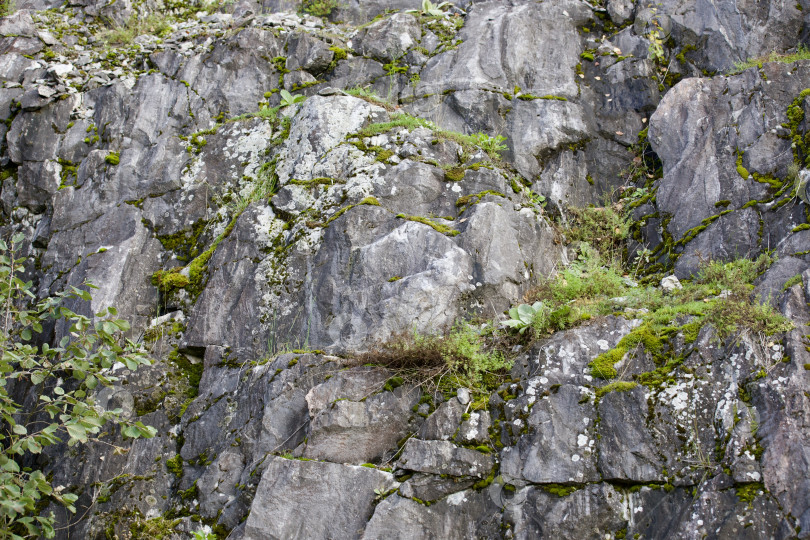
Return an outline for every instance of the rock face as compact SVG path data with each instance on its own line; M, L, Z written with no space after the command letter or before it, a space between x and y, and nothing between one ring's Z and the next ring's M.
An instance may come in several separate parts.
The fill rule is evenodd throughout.
M792 64L766 63L761 70L750 69L736 76L710 79L687 79L675 86L663 100L650 121L649 138L652 147L664 163L663 177L657 184L655 208L666 223L665 232L670 241L662 252L675 260L676 273L687 276L696 270L700 257L727 258L740 254L751 256L773 248L782 256L793 256L806 250L806 231L797 226L805 220L802 207L797 202L788 170L794 160L794 152L805 154L792 140L793 132L803 133L804 123L789 128L788 110L803 105L802 93L810 84L810 63L803 61ZM670 130L671 125L689 126L683 130Z
M155 361L135 374L119 369L127 384L101 390L96 401L158 428L157 437L133 442L108 433L103 446L52 447L35 464L80 496L76 517L54 504L61 538L132 538L143 532L134 523L161 523L174 538L189 538L205 524L220 538L805 538L810 537L810 397L806 325L810 320L810 215L797 190L810 167L810 60L782 61L810 36L810 2L721 2L664 0L654 6L626 0L468 1L424 5L414 0L311 2L241 0L219 8L209 3L27 0L0 22L0 232L25 234L26 275L41 297L92 280L94 301L69 306L87 316L115 304ZM589 363L643 324L632 310L589 321L510 352L518 355L506 382L484 399L356 362L356 356L407 334L437 335L459 323L495 319L570 261L564 226L572 208L620 198L633 223L630 251L684 281L694 277L702 260L750 257L773 250L780 260L756 281L756 294L794 322L794 331L767 339L748 334L723 342L708 324L690 342L682 333L669 338L671 366L636 348L613 365L621 370L614 385L592 376ZM56 325L41 338L56 343L69 329ZM133 34L109 33L108 20ZM751 57L753 68L727 71Z

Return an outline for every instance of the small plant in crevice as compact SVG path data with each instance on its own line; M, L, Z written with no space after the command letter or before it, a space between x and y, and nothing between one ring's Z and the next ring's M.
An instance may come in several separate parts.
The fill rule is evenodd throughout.
M761 69L764 63L771 62L792 63L797 61L810 59L810 49L801 44L797 47L795 52L778 53L774 51L766 55L750 58L745 61L736 62L733 67L724 74L729 75L734 75L740 73L745 70L753 67L757 67Z
M443 17L447 15L444 8L452 7L452 3L447 1L442 2L434 5L430 0L422 0L421 10L408 10L407 13L418 13L425 16L438 17Z
M542 312L548 309L544 302L538 301L531 305L527 304L521 304L515 307L510 308L508 311L510 318L501 324L505 327L515 329L521 334L531 327L536 317Z
M415 332L399 335L365 353L354 355L358 363L379 365L393 370L407 383L432 387L446 395L454 395L457 389L462 387L470 389L479 404L506 379L513 361L498 349L500 337L491 324L478 327L466 322L461 322L442 334L422 334Z
M507 138L501 135L490 136L480 132L472 136L474 137L477 145L490 154L499 154L508 148L505 142Z
M301 94L293 96L288 90L281 89L279 92L281 98L280 107L284 108L304 101L307 98Z

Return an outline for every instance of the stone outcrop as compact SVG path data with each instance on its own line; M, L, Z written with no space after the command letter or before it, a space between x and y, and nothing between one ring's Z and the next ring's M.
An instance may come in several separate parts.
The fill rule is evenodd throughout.
M107 433L109 445L49 448L35 465L80 495L76 517L54 503L61 538L131 538L137 520L167 520L174 538L188 538L204 525L229 538L783 538L810 536L810 409L806 325L810 319L810 235L807 206L795 191L810 154L810 60L781 61L810 35L810 2L681 2L453 1L428 17L416 0L343 1L325 18L295 12L302 2L240 0L220 9L208 3L24 0L15 14L0 19L0 230L25 233L26 273L40 297L92 280L93 304L74 302L69 307L87 316L116 305L155 362L135 373L116 367L127 383L99 391L97 402L159 429L156 438L132 441ZM470 320L484 334L534 287L569 263L580 247L565 236L571 208L601 203L613 197L632 220L630 253L687 281L706 259L752 258L772 250L779 260L755 282L755 294L794 322L788 334L766 337L743 333L723 340L709 323L688 339L681 330L667 337L668 364L638 346L615 363L616 381L595 378L589 364L641 326L640 314L613 297L616 312L549 335L527 347L507 345L516 362L503 383L485 397L357 361L358 357L406 334L434 335ZM139 16L144 25L123 39L109 33L109 21L130 30ZM737 62L774 53L748 69L730 71ZM60 340L68 329L48 327L41 340Z

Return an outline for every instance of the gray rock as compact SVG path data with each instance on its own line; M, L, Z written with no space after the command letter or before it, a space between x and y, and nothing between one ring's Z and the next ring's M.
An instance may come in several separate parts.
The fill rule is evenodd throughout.
M387 63L398 61L407 51L418 43L421 33L419 23L413 15L405 13L398 13L373 23L363 30L356 38L355 50L365 56Z
M512 376L526 378L539 394L556 384L574 384L583 386L597 382L589 375L588 363L598 355L615 347L621 339L639 325L640 321L611 316L594 323L563 332L558 332L533 347L527 357L518 359L513 367Z
M213 463L200 478L197 483L201 514L208 518L217 517L226 504L236 498L236 486L241 476L244 466L244 457L239 451L227 450L215 459Z
M599 471L604 479L623 479L635 482L660 482L665 480L663 473L663 463L658 454L652 435L647 431L646 416L642 411L646 411L646 399L641 386L625 392L610 392L601 399L598 408L599 419L597 448Z
M437 474L448 474L454 476L466 476L487 477L494 464L493 459L490 455L457 446L447 441L427 441L411 438L405 445L396 467L409 470Z
M609 0L607 3L607 9L612 21L617 24L621 25L626 21L631 18L634 8L634 2L627 0Z
M778 301L784 286L788 280L803 273L810 265L810 264L800 259L793 257L787 256L781 258L773 265L761 276L756 281L755 293L761 302L768 302L775 306L778 305Z
M311 420L309 437L304 455L311 458L342 463L360 464L379 460L387 452L396 450L397 443L408 433L410 425L411 409L418 402L420 395L418 388L402 386L393 392L383 392L371 396L361 402L345 399L334 402L331 406L313 415Z
M418 437L422 439L433 440L448 440L454 436L459 430L465 408L455 399L451 398L443 403L429 416L420 429Z
M314 37L310 33L300 32L290 36L286 44L288 56L286 65L287 69L294 70L301 69L313 73L319 73L325 70L332 61L334 54L324 42Z
M553 393L531 401L532 408L527 420L528 433L520 437L517 445L504 448L501 452L501 472L505 477L535 483L556 483L560 484L593 482L598 480L596 446L597 439L596 412L590 402L580 403L582 392L575 386L565 384Z
M650 119L649 138L653 148L664 164L664 177L660 182L655 202L658 210L673 215L667 227L676 241L681 240L686 246L675 245L675 256L680 253L675 266L676 275L683 276L696 272L699 261L698 253L704 258L724 259L746 254L751 257L768 247L783 243L788 246L794 223L800 219L792 215L791 207L771 204L776 192L751 178L740 178L742 172L784 176L792 159L788 141L771 137L771 132L785 120L784 112L810 80L810 63L800 62L790 69L779 63L766 63L762 77L755 69L736 76L711 79L686 79L673 88ZM726 127L733 117L741 129L725 140ZM762 212L764 227L763 235L753 223L758 211ZM675 124L690 126L676 135L667 127ZM756 87L758 96L751 101L745 97ZM767 201L755 209L750 206L752 200ZM762 114L774 120L761 122ZM718 204L725 204L722 217ZM739 153L742 167L736 166Z
M491 427L491 420L489 412L485 411L471 411L467 419L463 421L459 427L455 440L462 444L482 444L490 442L490 436L489 431Z
M663 278L660 283L661 288L664 292L671 293L678 289L682 289L683 287L677 277L673 275L674 276L667 276Z
M623 518L623 509L622 498L619 492L608 484L602 483L581 488L564 497L543 491L540 487L529 487L519 490L511 497L503 501L505 512L504 521L510 524L515 538L525 539L536 538L603 538L606 531L617 531L625 526L626 522Z
M392 474L368 468L270 457L252 504L251 511L245 526L244 540L271 538L352 538L359 537L366 522L374 511L375 492L384 492L396 486ZM329 508L329 512L321 511L324 507Z
M450 494L465 490L469 488L476 482L476 478L460 477L437 477L431 474L416 473L399 487L398 494L403 497L421 501L431 502L436 501Z
M306 398L310 415L314 417L329 407L338 400L348 400L356 402L364 400L381 389L390 375L388 371L379 369L362 367L336 373L325 382L312 388L307 394Z
M362 535L363 539L379 539L383 538L400 539L435 537L453 539L478 538L482 537L489 538L498 534L500 523L495 507L488 503L481 493L470 490L455 493L427 507L415 501L395 495L390 496L377 505L373 516Z
M678 41L699 44L699 68L715 71L727 70L737 62L765 55L773 51L785 51L794 47L806 24L806 16L797 3L784 4L774 3L745 5L737 9L726 5L713 7L701 0L667 0L657 5L657 16L671 20L672 34Z

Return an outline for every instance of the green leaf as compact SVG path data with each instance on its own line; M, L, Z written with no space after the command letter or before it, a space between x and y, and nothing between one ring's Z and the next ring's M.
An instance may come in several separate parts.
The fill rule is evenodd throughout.
M0 466L3 470L14 473L18 473L20 470L19 466L15 460L9 458Z
M27 446L29 451L35 454L37 454L41 453L42 449L42 445L37 441L33 439L29 439L28 444Z
M27 430L25 426L20 424L15 424L12 429L13 433L20 435L27 435Z
M110 322L104 321L102 326L104 332L111 335L115 334L118 330L118 327L114 324Z
M87 435L86 430L83 426L76 424L70 424L65 426L72 443L72 441L87 442Z

